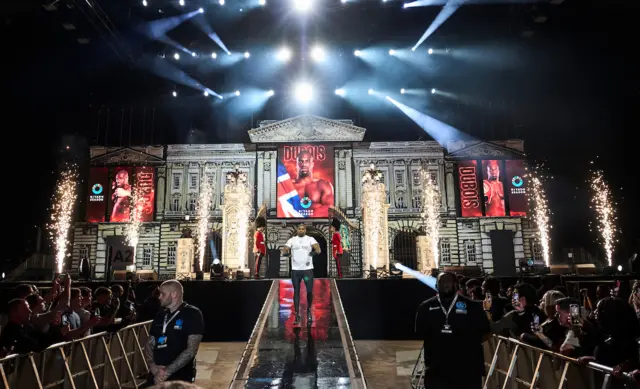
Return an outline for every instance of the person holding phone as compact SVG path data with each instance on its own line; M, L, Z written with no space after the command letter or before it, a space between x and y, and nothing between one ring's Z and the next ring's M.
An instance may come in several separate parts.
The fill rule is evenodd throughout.
M526 333L533 335L532 326L534 322L534 316L539 316L539 322L543 322L548 318L536 304L536 289L530 284L523 283L515 286L512 299L512 303L514 310L508 313L498 321L491 321L492 332L496 334L503 334L506 332L511 336L517 339L521 339L521 335ZM485 299L483 304L486 312L490 307Z
M283 248L283 255L291 255L291 275L294 292L294 314L295 316L294 325L300 325L300 316L299 312L301 283L304 281L307 295L307 324L311 325L312 319L313 285L314 281L313 268L313 255L321 252L318 242L311 236L306 235L306 225L300 224L297 229L297 235L288 240Z

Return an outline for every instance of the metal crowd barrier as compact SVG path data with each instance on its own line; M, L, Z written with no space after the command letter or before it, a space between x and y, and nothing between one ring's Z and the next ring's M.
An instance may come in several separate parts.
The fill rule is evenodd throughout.
M0 360L0 381L6 389L48 389L52 388L67 389L78 389L91 388L100 389L123 388L137 388L144 382L148 368L143 354L148 338L151 321L132 324L115 332L102 332L72 341L54 344L41 352L25 354L12 354Z
M496 336L484 343L483 350L487 374L483 382L483 389L518 389L522 388L557 389L608 389L637 388L638 386L629 375L618 377L612 377L612 368L595 363L584 365L578 364L577 360L557 353L537 348L514 339L500 336ZM414 389L425 389L424 378L425 373L423 349L421 351L412 373L411 384Z

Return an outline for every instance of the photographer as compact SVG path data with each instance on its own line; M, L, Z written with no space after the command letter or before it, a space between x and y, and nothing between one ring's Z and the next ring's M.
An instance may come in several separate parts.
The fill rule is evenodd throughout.
M522 341L540 348L545 348L557 352L561 347L562 342L565 338L566 329L556 319L556 306L557 302L565 298L563 294L556 290L549 290L543 295L540 308L548 318L541 325L536 325L535 320L531 327L533 334L521 334Z
M507 331L510 336L520 340L523 333L533 334L532 326L536 327L547 319L546 315L535 305L536 299L536 289L529 284L519 284L515 286L512 301L514 309L499 320L491 323L492 332L496 334L502 334ZM484 299L483 306L489 319L492 320L490 312L491 307L491 302Z

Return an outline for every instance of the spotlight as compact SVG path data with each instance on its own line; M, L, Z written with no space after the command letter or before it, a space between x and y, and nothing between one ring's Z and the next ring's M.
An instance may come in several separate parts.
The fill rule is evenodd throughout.
M306 83L300 83L296 85L295 90L295 94L296 98L302 102L308 102L312 97L312 86Z
M179 53L175 53L173 57L175 58L173 59L179 60L180 58L180 57Z
M312 5L312 1L310 0L293 0L293 4L295 9L298 11L303 12L307 12L311 9Z
M202 13L200 14L204 13L204 9L203 8L199 8L199 13Z
M336 89L335 92L336 95L340 96L344 96L345 94L345 90L343 89Z
M266 0L260 0L259 3L261 6L267 5L266 4Z
M434 87L432 90L431 88L431 93L434 94L435 94L436 90Z
M291 56L291 52L288 48L284 47L280 49L277 54L277 59L281 61L285 62L289 60Z
M223 280L224 278L224 267L221 262L217 257L212 263L211 269L210 272L210 279L213 280Z
M622 272L623 268L622 265L618 265L617 270L619 271L617 272Z
M363 54L362 53L360 50L355 50L354 52L354 56L359 57Z
M208 91L204 91L204 93L203 93L205 97L208 97L209 95Z
M428 49L428 53L429 55L433 54L433 49L431 48Z
M267 93L267 96L272 96L276 93L272 90L269 90Z
M242 95L241 94L239 90L237 90L236 92L235 90L235 95L238 96Z
M175 91L172 92L173 97L177 97L177 92Z
M179 0L180 7L181 6L185 6L185 1L183 0Z
M226 5L225 4L225 0L219 0L219 4L222 6Z
M148 4L146 0L143 0L142 3L145 8Z
M250 57L250 53L249 52L245 52L244 55L244 57L248 59Z
M319 46L317 46L312 49L311 55L314 60L320 62L324 60L325 56L324 50Z
M405 94L405 90L403 87L400 91L401 94Z
M197 53L195 52L193 52L191 53L192 57L196 57L197 55Z
M374 91L372 90L374 89L368 89L368 94L371 95L372 95Z
M388 52L390 56L394 56L396 53L396 51L392 49L390 50L388 51L390 52Z
M212 58L215 59L217 58L217 55L214 51L211 55Z

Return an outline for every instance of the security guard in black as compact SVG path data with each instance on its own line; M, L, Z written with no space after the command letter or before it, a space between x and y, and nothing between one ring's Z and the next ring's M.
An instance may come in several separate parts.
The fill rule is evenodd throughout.
M152 323L150 333L156 340L153 352L153 359L155 364L159 366L169 366L188 348L188 337L191 335L203 335L204 331L204 323L202 313L198 308L186 303L184 303L173 312L166 310L156 315ZM166 381L172 381L179 380L191 382L195 379L195 358L191 358L187 363L176 371L171 373Z
M416 331L424 340L425 380L425 387L432 389L477 389L482 387L482 377L485 373L482 345L484 339L490 332L490 324L480 304L457 293L457 277L452 273L445 272L440 274L438 278L438 295L423 302L418 309L416 317Z

